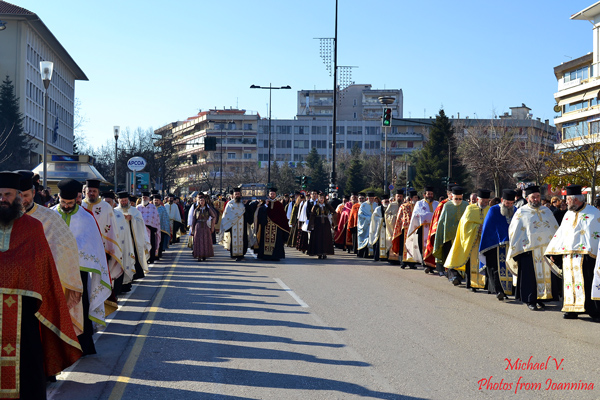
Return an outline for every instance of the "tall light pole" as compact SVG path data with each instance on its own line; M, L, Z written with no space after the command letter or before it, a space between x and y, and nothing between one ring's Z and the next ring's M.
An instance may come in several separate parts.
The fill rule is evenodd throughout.
M120 129L120 127L119 126L115 126L113 127L115 142L115 154L114 175L114 192L117 193L117 182L118 184L117 175L117 152L118 148L117 146Z
M41 75L45 89L44 102L44 113L43 136L43 186L45 190L47 187L47 126L48 104L48 89L52 77L53 69L53 62L47 61L40 61L40 67Z
M391 127L387 127L382 125L382 129L384 129L384 193L387 194L389 193L387 178L387 139L388 131ZM378 98L378 99L381 104L385 106L388 106L394 103L395 99L394 97L386 96L382 96ZM391 120L390 123L391 126Z
M271 184L270 174L271 166L271 95L273 89L291 89L290 85L278 87L273 87L270 82L269 87L263 87L256 85L251 85L250 88L253 89L269 89L269 110L268 133L268 171L267 184L270 188Z

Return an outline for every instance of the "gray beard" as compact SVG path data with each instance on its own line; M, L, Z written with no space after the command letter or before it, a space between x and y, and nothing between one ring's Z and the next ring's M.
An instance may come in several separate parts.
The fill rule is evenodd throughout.
M514 210L513 207L507 207L501 204L500 207L500 211L502 216L509 218L512 218L514 214Z

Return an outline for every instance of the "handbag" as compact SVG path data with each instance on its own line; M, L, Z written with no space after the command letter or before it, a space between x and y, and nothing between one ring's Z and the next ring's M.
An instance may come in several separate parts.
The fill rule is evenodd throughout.
M192 247L193 249L193 237L194 236L190 235L188 237L187 247L191 249Z

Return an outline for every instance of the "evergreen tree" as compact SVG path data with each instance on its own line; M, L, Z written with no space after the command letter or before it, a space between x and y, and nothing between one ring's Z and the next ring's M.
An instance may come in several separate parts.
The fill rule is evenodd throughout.
M19 109L18 99L15 94L14 87L10 79L7 75L0 88L0 170L5 170L30 169L34 166L30 165L29 152L31 147L30 140L25 134L23 126L23 116Z
M347 177L345 188L346 193L349 194L352 192L357 192L361 191L364 187L363 171L363 167L362 163L360 159L360 149L355 145L351 151L352 158L350 162L350 165L346 173Z
M312 182L310 189L320 191L325 191L328 186L328 181L327 174L324 167L323 160L316 150L316 148L312 148L309 154L306 159L306 163L310 171L309 175L311 176Z
M454 129L443 109L441 109L434 122L429 135L429 139L424 146L420 154L416 164L416 175L414 181L414 185L415 189L419 190L426 186L434 186L436 195L445 194L446 189L442 183L442 179L448 176L448 157L449 149L452 156L452 161L451 182L455 182L462 185L466 184L468 178L464 166L460 165L457 153L457 147L454 135Z

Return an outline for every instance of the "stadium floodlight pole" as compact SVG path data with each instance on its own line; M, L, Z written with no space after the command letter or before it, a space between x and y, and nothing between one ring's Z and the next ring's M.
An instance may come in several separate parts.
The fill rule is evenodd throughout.
M48 104L48 90L52 76L53 72L53 62L47 61L40 61L40 67L41 77L45 88L44 101L44 113L43 136L43 188L47 190L47 126Z
M332 187L336 188L335 187L337 181L336 176L336 141L337 119L337 95L338 91L337 84L337 56L338 12L338 0L336 0L335 7L335 17L334 40L334 55L333 60L334 64L333 68L334 72L333 85L333 104L332 135L332 157L331 182Z
M291 89L291 86L288 85L279 87L273 87L271 83L266 87L255 85L250 86L251 89L269 89L269 117L268 124L268 170L267 183L268 187L271 187L270 170L271 172L271 107L272 89Z

